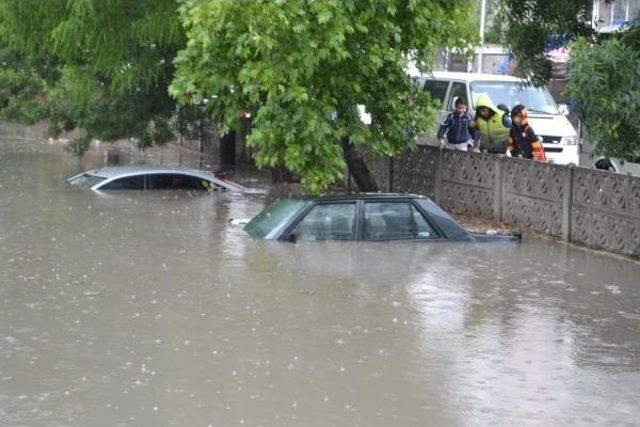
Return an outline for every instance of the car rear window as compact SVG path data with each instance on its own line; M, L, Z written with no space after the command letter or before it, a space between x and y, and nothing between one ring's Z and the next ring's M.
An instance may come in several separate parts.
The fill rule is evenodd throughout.
M411 203L405 202L367 202L365 205L365 238L371 240L391 240L414 239L430 239L437 238L438 235L421 213Z
M205 190L209 188L210 182L199 177L180 174L151 174L146 176L146 189L177 189L200 190Z
M289 199L284 199L272 204L255 217L245 226L244 230L253 237L260 238L264 238L274 229L290 220L307 202L303 200Z
M100 190L140 190L144 189L144 175L136 175L117 179L110 182L100 187Z
M87 174L85 173L74 178L69 181L71 185L90 188L99 183L105 180L106 178L94 175Z

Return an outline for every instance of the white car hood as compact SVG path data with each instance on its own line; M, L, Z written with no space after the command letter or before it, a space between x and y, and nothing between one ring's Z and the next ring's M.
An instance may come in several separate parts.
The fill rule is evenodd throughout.
M536 134L542 136L573 137L577 136L577 133L565 116L561 115L541 115L529 114L528 122Z

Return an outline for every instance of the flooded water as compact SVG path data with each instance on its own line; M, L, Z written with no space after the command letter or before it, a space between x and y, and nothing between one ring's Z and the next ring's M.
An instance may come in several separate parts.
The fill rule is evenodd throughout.
M532 240L519 245L379 244L281 244L252 240L228 220L253 215L262 208L265 196L176 192L117 192L103 196L66 185L65 177L110 158L101 151L90 152L83 160L75 160L55 145L0 139L0 426L291 426L556 425L637 425L640 419L640 264L546 241Z

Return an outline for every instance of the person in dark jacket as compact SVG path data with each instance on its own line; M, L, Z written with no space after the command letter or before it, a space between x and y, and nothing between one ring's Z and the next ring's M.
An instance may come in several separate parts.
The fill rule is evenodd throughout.
M546 158L542 144L540 140L535 133L533 129L528 123L527 110L525 106L520 104L515 106L511 112L511 118L513 125L511 129L508 144L508 148L512 157L520 157L528 159L534 159L540 161L545 162Z
M458 98L455 103L455 111L448 114L442 124L440 125L437 137L440 141L446 133L447 139L446 147L450 149L462 151L467 151L467 147L470 139L472 139L476 142L480 139L470 117L467 111L467 102L462 98Z

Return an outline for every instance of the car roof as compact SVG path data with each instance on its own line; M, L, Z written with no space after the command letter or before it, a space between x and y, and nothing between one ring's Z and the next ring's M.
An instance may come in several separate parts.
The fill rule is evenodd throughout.
M109 167L85 171L85 174L96 176L109 179L121 176L140 174L150 174L173 173L177 173L193 175L198 177L210 179L215 177L214 173L207 171L197 170L179 167L169 167L147 166L123 166Z
M353 194L332 194L320 196L302 196L292 197L296 199L316 202L327 201L361 200L388 199L396 199L401 198L405 199L409 198L414 199L426 199L426 197L421 195L401 193L355 193Z
M427 79L454 80L459 80L467 82L480 81L491 81L514 82L524 82L527 80L509 75L503 75L480 73L449 72L440 71L435 71L428 75L423 75L422 78Z
M213 172L179 167L149 166L142 165L138 166L124 166L108 167L86 171L73 176L68 179L70 181L83 174L104 178L104 181L95 185L92 189L96 190L107 183L120 178L139 175L162 174L179 174L186 175L202 179L231 190L247 192L261 192L258 190L251 190L239 184L219 177Z

